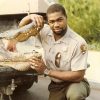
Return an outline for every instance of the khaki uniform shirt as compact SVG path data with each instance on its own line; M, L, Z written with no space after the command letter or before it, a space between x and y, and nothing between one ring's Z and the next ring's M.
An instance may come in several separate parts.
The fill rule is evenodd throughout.
M41 31L41 34L40 35L42 44L44 51L45 55L44 53L46 63L48 68L55 70L68 71L74 71L83 70L87 68L87 54L88 56L87 49L87 45L84 39L73 31L68 27L66 34L60 39L56 41L55 41L52 30L51 30L49 26L46 25ZM56 82L60 82L61 80L56 79L52 78L52 80Z

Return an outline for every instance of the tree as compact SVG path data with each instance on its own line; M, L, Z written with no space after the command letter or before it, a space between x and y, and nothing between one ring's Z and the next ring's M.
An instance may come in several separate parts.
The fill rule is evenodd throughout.
M100 9L99 4L100 4L99 0L94 0L96 1L92 0L59 0L60 3L65 7L66 11L68 14L68 22L69 26L70 26L77 32L84 37L87 41L87 42L100 41Z

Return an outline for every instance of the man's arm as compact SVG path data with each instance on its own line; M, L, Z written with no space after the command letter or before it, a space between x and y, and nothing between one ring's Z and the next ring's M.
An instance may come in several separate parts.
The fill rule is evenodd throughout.
M33 21L35 22L37 28L42 28L44 24L44 20L42 16L40 15L35 14L31 14L27 16L26 16L20 21L19 26L20 27L21 27L28 24Z
M49 74L48 75L48 76L58 79L66 81L77 82L79 82L84 78L85 70L73 71L62 71L54 70L50 70Z
M19 26L20 27L22 27L32 22L31 17L30 19L30 15L26 16L20 21Z
M48 74L47 75L51 77L65 81L74 82L79 82L84 78L85 70L71 71L66 71L52 70L53 69L49 70L47 69L48 70ZM44 60L37 60L36 58L34 59L29 60L31 61L30 64L35 66L34 67L34 68L33 67L33 66L30 67L36 70L37 72L43 74L44 73L47 67L43 61Z

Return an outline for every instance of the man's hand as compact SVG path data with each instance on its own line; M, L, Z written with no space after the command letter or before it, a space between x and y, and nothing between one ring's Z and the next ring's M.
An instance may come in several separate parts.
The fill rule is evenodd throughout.
M35 58L31 58L30 60L31 68L36 70L38 73L43 74L44 74L44 70L47 68L43 60L44 59Z
M38 29L39 30L43 28L44 24L44 20L42 16L40 15L35 14L31 14L27 16L22 19L19 24L19 27L21 27L28 24L33 21L35 22L36 26Z

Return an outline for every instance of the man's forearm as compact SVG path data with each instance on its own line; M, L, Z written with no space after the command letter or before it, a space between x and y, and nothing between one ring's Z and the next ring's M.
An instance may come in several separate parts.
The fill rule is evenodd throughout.
M29 15L25 17L20 21L19 26L20 27L24 26L28 24L32 21L31 16L32 15Z
M51 70L48 76L58 79L66 81L77 82L79 82L84 78L85 70L75 71L61 71Z

